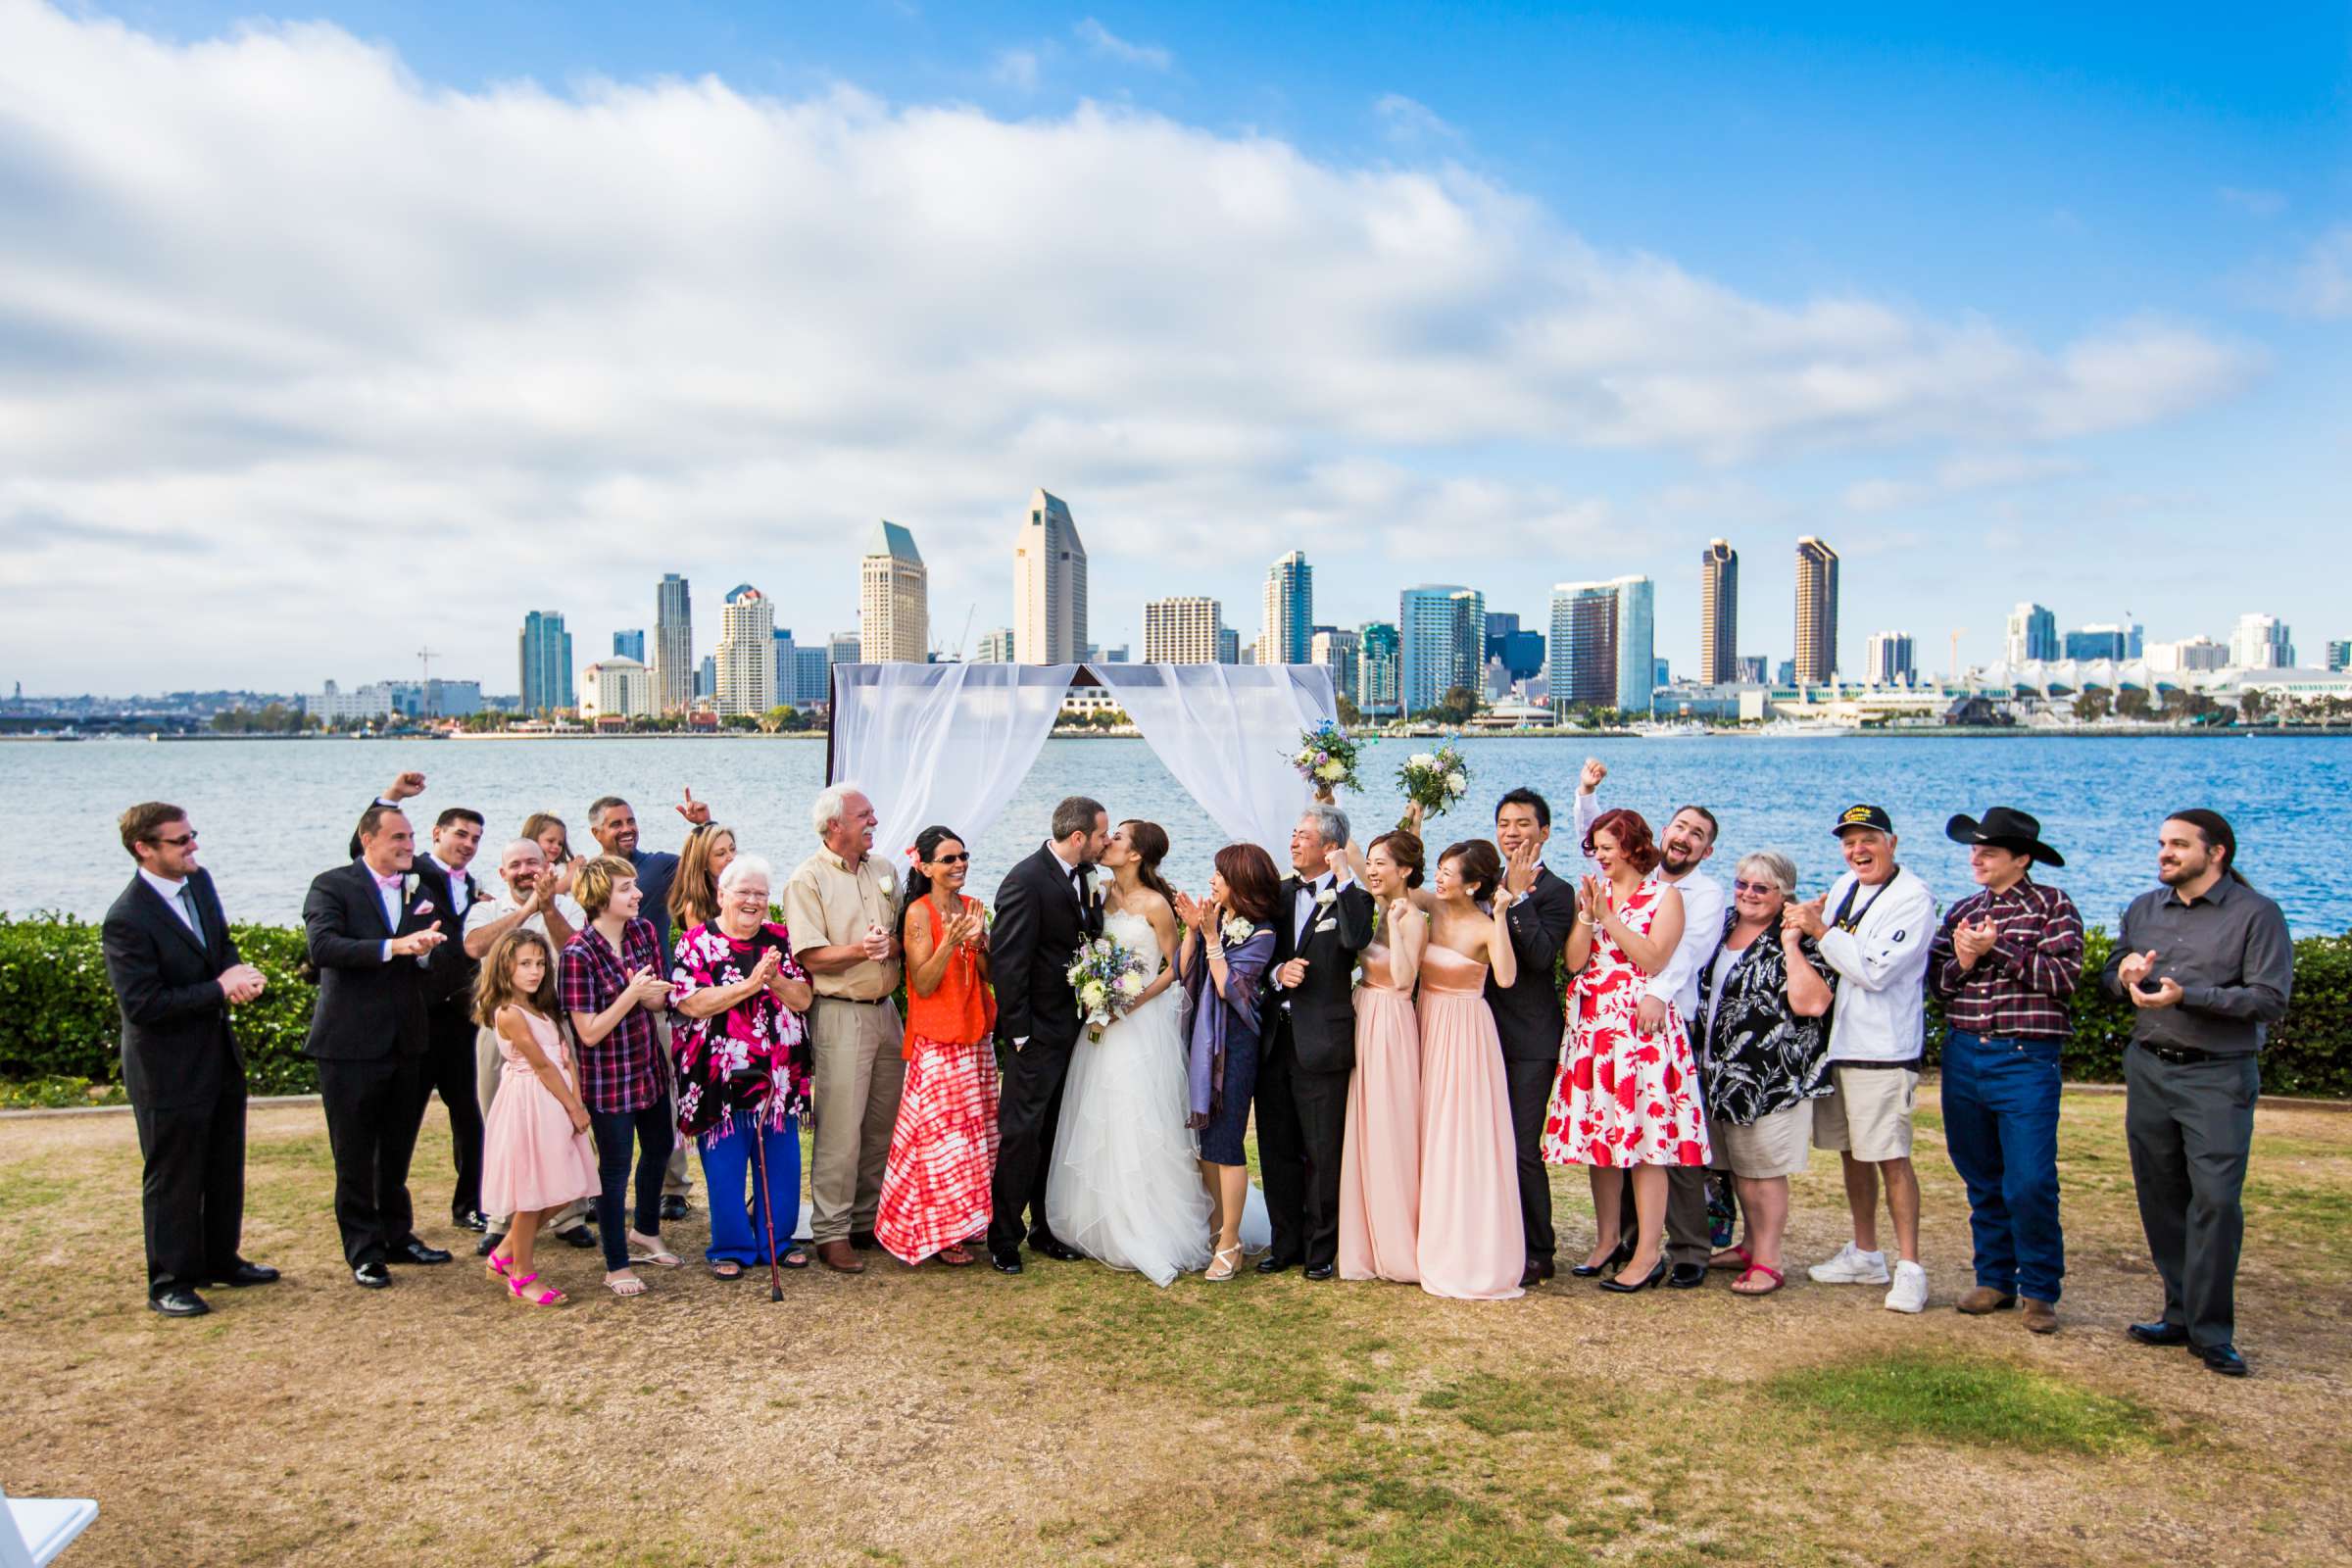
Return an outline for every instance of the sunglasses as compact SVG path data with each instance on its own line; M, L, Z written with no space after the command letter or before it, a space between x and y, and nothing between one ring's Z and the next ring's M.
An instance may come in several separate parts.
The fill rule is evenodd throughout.
M971 858L968 852L936 857L934 863L944 865L967 863Z
M171 837L159 836L150 841L165 846L174 848L184 847L195 842L198 836L195 830L191 829L181 835Z
M1777 885L1758 882L1751 882L1741 879L1735 879L1734 888L1736 893L1756 895L1777 894L1783 892Z

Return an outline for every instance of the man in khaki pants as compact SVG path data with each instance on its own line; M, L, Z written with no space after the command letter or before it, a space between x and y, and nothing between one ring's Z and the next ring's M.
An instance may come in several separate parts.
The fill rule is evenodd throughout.
M880 1190L904 1083L901 1017L892 999L903 974L898 937L901 890L893 868L870 858L877 814L861 791L846 781L825 789L812 808L813 824L823 847L795 869L782 898L794 955L807 970L816 995L810 1014L815 1130L811 1182L811 1237L819 1262L841 1273L863 1272L857 1250L871 1250Z

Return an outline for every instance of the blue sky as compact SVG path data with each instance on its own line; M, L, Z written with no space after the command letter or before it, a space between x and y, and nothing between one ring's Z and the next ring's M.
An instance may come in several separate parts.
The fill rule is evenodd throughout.
M2068 625L2133 612L2156 637L2225 633L2244 609L2287 617L2307 662L2352 627L2340 564L2352 419L2352 74L2344 8L2168 9L1778 7L1764 24L1727 8L644 6L52 7L0 0L0 531L44 607L0 634L28 689L157 687L150 650L71 648L53 634L122 589L87 548L154 549L253 615L251 635L186 650L189 678L288 688L400 672L420 631L505 688L522 609L565 609L584 654L649 616L653 578L687 569L705 616L734 580L768 582L805 631L852 624L856 575L842 533L883 513L912 527L934 566L936 622L1007 619L1009 532L1033 483L1065 495L1094 553L1098 637L1134 637L1148 593L1215 592L1250 634L1265 562L1298 544L1318 565L1319 619L1388 616L1400 583L1459 579L1540 621L1548 582L1644 569L1658 578L1658 651L1685 670L1694 662L1697 548L1722 533L1743 553L1742 651L1788 654L1789 546L1818 532L1846 554L1843 655L1879 626L1914 631L1925 662L1992 657L2006 606L2035 596ZM450 582L428 610L308 617L346 561L321 536L370 538ZM999 253L991 225L1032 237L1030 258Z

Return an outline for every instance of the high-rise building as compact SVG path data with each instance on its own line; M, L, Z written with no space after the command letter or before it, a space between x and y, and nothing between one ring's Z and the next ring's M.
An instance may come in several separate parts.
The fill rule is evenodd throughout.
M2051 662L2061 658L2061 645L2054 612L2035 603L2020 602L2012 610L2005 624L2004 661L2012 666L2031 662Z
M1751 656L1740 656L1736 662L1733 678L1735 682L1743 684L1762 685L1767 679L1767 656L1755 655Z
M1780 661L1776 672L1776 685L1785 688L1796 685L1796 666L1794 659Z
M907 529L885 519L879 522L860 564L860 647L865 662L925 662L928 653L927 569Z
M2144 657L2150 673L2207 671L2226 668L2230 662L2230 647L2200 635L2183 640L2147 644Z
M694 695L697 702L715 701L717 662L714 654L703 656L697 670Z
M1481 687L1485 659L1486 616L1482 593L1459 585L1426 584L1404 589L1400 595L1398 633L1398 699L1405 714L1418 713L1438 705L1456 687L1476 693Z
M2233 667L2247 669L2294 667L2295 654L2289 627L2271 614L2248 612L2240 615L2231 636L2230 664Z
M713 695L721 717L740 715L759 716L776 705L774 604L759 590L745 583L726 595L722 608Z
M1221 662L1223 628L1220 603L1211 597L1184 596L1148 601L1144 608L1144 662L1148 663L1208 663Z
M1869 635L1866 648L1866 680L1872 686L1906 686L1912 684L1916 676L1912 636L1898 631L1880 631Z
M1725 539L1711 539L1701 557L1701 582L1699 682L1711 686L1736 679L1739 580L1739 557Z
M1519 613L1488 612L1485 617L1485 637L1482 658L1489 664L1499 663L1506 683L1526 680L1544 671L1545 641L1543 633L1522 629Z
M1014 569L1014 637L1017 662L1025 663L1059 664L1079 662L1088 643L1088 557L1065 503L1041 488L1035 491L1016 543Z
M1316 626L1312 632L1309 662L1331 668L1335 694L1354 702L1359 642L1359 635L1355 630L1327 626Z
M1357 632L1357 675L1354 698L1357 709L1367 716L1398 716L1398 695L1399 632L1394 624L1376 621L1363 624Z
M680 574L668 573L658 584L653 665L657 710L665 713L684 710L693 700L695 681L689 580Z
M1243 662L1241 647L1237 628L1221 625L1217 634L1217 662L1229 665L1238 665Z
M561 612L533 611L526 614L518 639L521 707L525 712L569 711L574 706L572 643Z
M1261 634L1257 644L1255 662L1260 664L1308 663L1313 629L1312 599L1312 568L1301 552L1292 551L1271 564L1263 588Z
M1795 625L1795 676L1800 684L1824 684L1834 677L1838 664L1838 556L1827 543L1811 535L1799 539L1796 550Z
M2119 662L2138 656L2134 644L2138 628L2110 624L2093 624L2066 632L2062 640L2063 658L2072 661L2109 660Z
M1555 710L1578 705L1593 705L1635 711L1651 711L1657 675L1654 648L1654 586L1646 576L1629 575L1603 582L1556 584L1552 592L1548 680L1549 700Z
M830 664L827 649L816 646L798 646L795 650L795 703L801 705L829 704L831 699Z
M640 660L617 655L587 665L581 687L579 710L581 719L591 721L609 717L631 719L652 715L651 673Z
M856 632L836 632L829 635L827 642L827 657L830 663L856 663L863 662L863 649L860 635Z
M796 701L797 680L795 670L796 645L792 629L777 626L772 632L773 677L774 700L778 704L790 704Z
M2330 640L2326 643L2325 668L2330 672L2341 672L2352 666L2352 640Z
M973 659L973 662L992 663L1008 663L1014 662L1014 632L1009 626L987 630L981 634Z
M613 631L612 655L616 658L634 660L642 664L645 659L646 633L642 628Z

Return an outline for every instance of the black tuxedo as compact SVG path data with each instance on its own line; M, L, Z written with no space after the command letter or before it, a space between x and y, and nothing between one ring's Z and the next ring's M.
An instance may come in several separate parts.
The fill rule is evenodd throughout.
M150 1294L172 1287L191 1288L232 1272L239 1261L247 1098L243 1059L218 975L241 960L208 872L198 869L187 878L204 933L196 934L144 878L136 875L111 906L102 925L103 959L121 1010L124 1081L143 1156L142 1209Z
M1529 1263L1551 1263L1555 1249L1548 1172L1541 1156L1542 1136L1560 1061L1564 1029L1563 1005L1554 978L1558 958L1574 924L1577 899L1570 884L1540 865L1533 886L1507 912L1506 923L1516 961L1515 984L1500 988L1490 978L1484 992L1499 1033L1513 1134L1525 1247Z
M1046 1187L1070 1055L1080 1029L1080 1011L1066 977L1067 963L1083 941L1102 932L1102 916L1088 865L1074 884L1049 847L1042 848L1013 866L1000 886L990 945L991 971L998 1002L996 1028L1004 1069L999 1116L1001 1145L992 1184L991 1250L1000 1254L1016 1250L1024 1237L1024 1211L1037 1232L1046 1232Z
M480 963L464 953L463 921L446 868L424 855L417 855L415 867L421 880L419 903L428 901L444 918L443 931L450 939L432 953L426 966L426 1026L428 1042L423 1073L423 1090L439 1094L449 1117L455 1177L451 1200L453 1216L460 1219L480 1208L480 1186L485 1107L479 1102L476 1085L476 1026L471 1007ZM484 896L470 870L459 873L467 911Z
M1273 1256L1316 1266L1336 1263L1339 1197L1348 1089L1355 1058L1352 984L1357 956L1371 940L1376 906L1370 895L1352 882L1337 889L1331 905L1308 905L1303 935L1298 932L1301 888L1312 884L1295 875L1283 881L1273 919L1277 944L1268 970L1266 1046L1257 1079L1255 1106L1261 1171L1271 1225ZM1301 956L1308 969L1296 991L1273 987L1272 976L1282 965Z
M445 888L419 870L404 877L398 921L388 925L376 883L363 860L319 873L305 898L304 919L309 956L319 973L319 989L305 1052L316 1059L336 1172L335 1211L348 1262L383 1261L389 1250L415 1238L407 1176L422 1110L429 1041L428 1001L435 983L431 968L411 956L384 956L385 941L438 924L452 939Z

